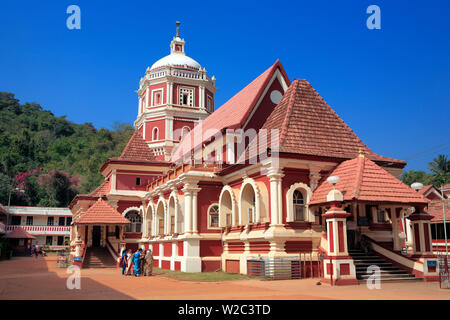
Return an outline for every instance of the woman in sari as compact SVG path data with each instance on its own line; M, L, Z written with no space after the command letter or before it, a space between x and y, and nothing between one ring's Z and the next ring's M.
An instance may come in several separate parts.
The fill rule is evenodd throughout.
M146 276L150 276L152 275L153 263L153 257L152 252L151 250L147 250L145 257L145 261L146 261L144 268L144 275Z
M126 273L124 274L129 275L131 273L132 261L132 250L130 249L129 248L127 252L127 256L126 260L127 264Z
M134 275L136 276L140 276L141 274L141 255L142 249L140 249L133 255L134 269Z

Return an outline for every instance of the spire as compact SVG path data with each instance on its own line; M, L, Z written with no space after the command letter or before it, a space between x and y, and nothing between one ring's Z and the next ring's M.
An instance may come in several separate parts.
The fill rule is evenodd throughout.
M185 54L184 47L185 43L184 39L181 39L179 35L180 35L179 31L180 21L176 21L176 35L173 39L170 45L171 50L171 54L175 53L180 54Z
M176 37L179 37L179 27L181 23L179 22L181 21L176 21L176 27L177 25L176 32Z

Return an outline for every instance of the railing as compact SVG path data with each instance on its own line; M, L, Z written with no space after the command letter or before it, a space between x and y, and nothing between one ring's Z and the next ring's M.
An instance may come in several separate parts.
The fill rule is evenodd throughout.
M247 260L247 271L248 275L258 276L264 279L269 280L299 279L301 278L301 264L300 259L296 258L290 258L274 257L276 258L264 259L253 259Z
M24 229L25 231L33 233L48 232L59 232L70 233L71 227L72 226L58 226L38 225L8 225L6 228L7 231L12 231L20 227Z

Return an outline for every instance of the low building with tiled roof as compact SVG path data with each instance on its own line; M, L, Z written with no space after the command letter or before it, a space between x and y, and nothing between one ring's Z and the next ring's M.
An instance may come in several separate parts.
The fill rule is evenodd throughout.
M357 282L354 263L348 249L356 250L362 246L365 240L373 242L373 247L388 259L404 264L403 250L413 264L414 274L431 280L437 270L424 270L423 266L431 256L430 215L426 213L428 200L398 180L405 161L381 155L370 149L325 101L307 80L296 79L291 82L281 63L277 61L221 106L214 111L215 78L209 78L202 67L163 64L148 69L139 83L139 105L135 132L119 157L108 159L100 169L106 181L89 194L77 196L70 205L75 217L72 241L83 255L82 244L89 251L93 247L104 248L117 257L122 249L152 249L156 266L166 269L194 272L222 270L226 272L248 273L255 259L270 260L279 257L296 261L303 255L309 257L308 264L302 264L307 274L324 274L327 281L348 284ZM170 60L184 57L184 41L177 36L172 42ZM100 207L104 210L116 212L110 219L94 213ZM341 179L333 188L326 180L333 174ZM330 269L321 263L321 257L334 261ZM329 270L336 270L340 278L332 280ZM132 223L125 225L119 222L119 215ZM347 223L351 229L347 235Z

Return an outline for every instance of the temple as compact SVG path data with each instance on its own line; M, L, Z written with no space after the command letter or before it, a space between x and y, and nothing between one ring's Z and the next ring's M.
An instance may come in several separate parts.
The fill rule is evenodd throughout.
M89 251L102 249L116 259L125 248L152 248L156 267L186 272L221 271L244 274L251 273L253 261L281 259L300 264L305 275L319 277L332 284L355 284L364 279L367 257L364 248L369 244L381 265L392 265L383 274L388 279L411 279L438 280L437 257L433 253L430 223L432 217L427 212L429 201L420 193L403 184L398 178L406 162L377 154L364 144L306 80L289 78L280 61L276 62L216 110L214 105L215 81L199 63L186 55L186 42L181 37L177 22L177 32L170 44L170 54L154 63L140 80L138 94L138 114L135 124L136 130L119 157L108 159L100 169L105 181L89 194L77 195L69 206L73 214L72 243L74 260L86 267L84 258ZM388 272L397 268L398 273Z

